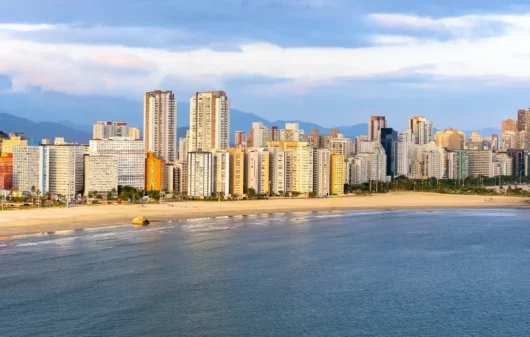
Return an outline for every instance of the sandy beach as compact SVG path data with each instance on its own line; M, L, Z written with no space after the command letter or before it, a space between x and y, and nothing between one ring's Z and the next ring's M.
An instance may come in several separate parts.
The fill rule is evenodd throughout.
M54 208L4 211L0 213L0 239L6 240L15 235L19 235L66 230L100 227L121 224L130 224L134 217L139 215L146 216L152 223L193 218L287 212L369 209L415 209L422 208L429 209L440 208L444 209L457 208L485 208L530 207L528 198L495 196L491 198L485 196L403 192L366 196L357 196L320 199L284 199L245 201L203 202L178 202L167 204L150 204L143 207L139 205L114 205L82 206L67 208Z

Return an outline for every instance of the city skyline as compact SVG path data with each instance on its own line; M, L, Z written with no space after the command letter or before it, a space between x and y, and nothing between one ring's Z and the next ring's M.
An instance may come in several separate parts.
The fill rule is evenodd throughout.
M384 115L390 120L397 120L406 115L427 115L442 128L455 127L450 123L457 118L464 129L491 127L525 104L526 93L530 87L530 63L518 56L527 52L526 41L530 33L526 24L530 7L507 2L495 3L470 0L449 4L441 2L435 4L402 2L388 7L388 0L377 0L363 6L343 0L269 0L261 2L225 1L222 6L209 6L210 0L199 4L168 0L158 4L160 10L154 11L148 3L138 0L105 2L105 12L93 11L103 0L95 0L91 6L79 3L55 5L56 0L38 2L23 0L3 4L0 16L0 47L0 58L4 61L0 73L0 94L7 111L25 117L38 113L51 121L58 121L60 111L70 111L71 122L79 122L86 112L81 104L72 110L72 101L95 100L101 105L91 113L109 113L110 117L95 116L100 120L121 120L133 111L113 111L112 104L124 99L138 101L146 87L172 89L178 101L185 102L195 91L222 90L229 92L234 107L269 119L310 120L327 127L355 124L377 115ZM163 20L176 15L179 20Z

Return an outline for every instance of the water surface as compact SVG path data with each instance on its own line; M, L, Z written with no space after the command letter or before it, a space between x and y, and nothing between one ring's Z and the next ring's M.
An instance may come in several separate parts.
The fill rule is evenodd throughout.
M441 211L325 212L265 215L215 219L205 219L141 228L122 226L23 238L0 243L0 336L278 336L526 336L530 331L530 210L446 210Z

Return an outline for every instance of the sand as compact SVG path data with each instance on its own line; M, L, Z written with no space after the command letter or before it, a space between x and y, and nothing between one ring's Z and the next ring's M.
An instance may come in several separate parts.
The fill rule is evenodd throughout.
M412 192L382 194L369 196L352 196L321 199L275 199L271 200L207 202L201 201L176 202L168 204L150 204L143 207L136 205L115 205L81 206L66 208L55 208L20 210L13 210L0 212L0 240L10 239L12 236L45 232L109 226L120 224L130 224L133 218L140 215L146 216L155 226L157 222L194 218L269 213L311 211L369 209L382 209L487 208L522 208L530 206L529 199L517 197L458 195Z

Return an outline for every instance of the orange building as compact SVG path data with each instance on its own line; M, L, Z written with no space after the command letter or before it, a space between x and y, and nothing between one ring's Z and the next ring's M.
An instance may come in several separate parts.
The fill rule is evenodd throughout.
M0 189L7 190L11 190L13 187L13 157L12 153L2 153L0 156Z
M517 132L517 123L515 120L511 119L507 119L503 121L501 126L501 130L503 134L507 132Z
M147 155L145 169L146 167L146 173L145 178L146 188L145 186L146 191L162 191L167 189L166 176L166 160L162 159L156 157L153 152L148 152Z

